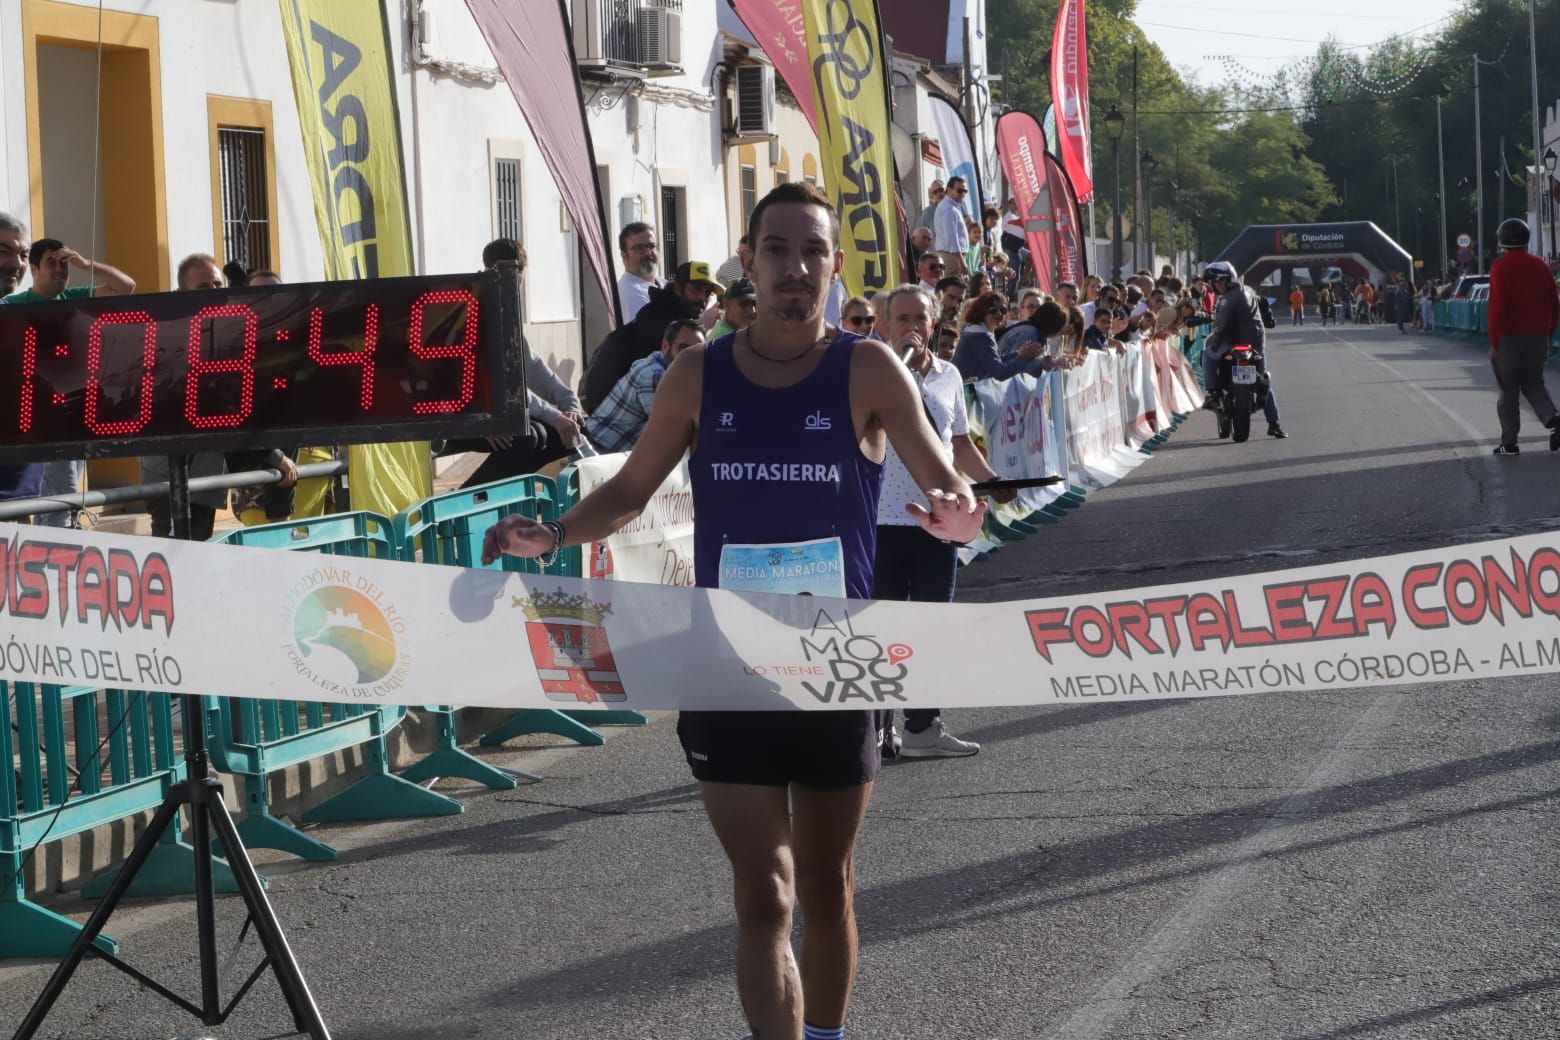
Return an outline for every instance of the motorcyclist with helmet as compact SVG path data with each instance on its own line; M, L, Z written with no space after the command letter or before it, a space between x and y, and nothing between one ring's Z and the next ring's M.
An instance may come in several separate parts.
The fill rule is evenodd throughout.
M1202 358L1205 387L1211 391L1218 386L1220 360L1231 348L1240 344L1249 344L1260 356L1256 366L1260 375L1266 375L1265 329L1256 292L1241 282L1233 266L1224 260L1210 263L1203 276L1214 289L1217 301ZM1281 425L1275 394L1269 389L1263 401L1263 410L1268 423L1268 436L1280 439L1288 438Z

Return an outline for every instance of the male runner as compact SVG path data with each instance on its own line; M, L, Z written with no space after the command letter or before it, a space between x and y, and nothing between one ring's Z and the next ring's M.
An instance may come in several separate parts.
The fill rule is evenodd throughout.
M645 432L621 471L551 525L510 516L486 533L484 563L504 552L531 557L605 537L639 512L686 451L691 450L696 582L703 587L744 587L720 580L729 552L798 550L843 563L843 582L808 590L821 595L870 598L885 434L929 502L906 509L932 536L962 543L978 534L985 510L953 468L927 421L909 372L887 345L829 327L824 319L824 295L841 262L838 215L816 187L788 182L772 190L751 213L746 270L758 285L759 315L749 329L683 351L662 379ZM677 728L713 828L732 865L738 928L737 989L753 1036L761 1040L840 1040L858 954L853 902L853 849L879 763L874 712L683 712ZM810 481L745 480L759 465L793 463L777 471L816 474ZM799 970L790 945L793 903L800 902L806 923Z

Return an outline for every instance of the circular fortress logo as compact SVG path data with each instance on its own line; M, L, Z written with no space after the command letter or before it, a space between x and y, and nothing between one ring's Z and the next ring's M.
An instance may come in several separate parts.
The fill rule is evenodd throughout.
M378 699L402 685L409 662L397 638L405 631L405 623L393 606L386 606L382 592L371 582L342 568L328 567L317 570L295 584L287 599L292 616L293 643L287 653L297 673L320 688L344 697Z

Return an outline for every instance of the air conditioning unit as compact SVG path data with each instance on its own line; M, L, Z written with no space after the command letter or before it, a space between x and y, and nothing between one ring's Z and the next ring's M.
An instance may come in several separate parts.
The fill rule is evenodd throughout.
M571 24L576 61L579 66L587 68L603 68L607 66L604 43L604 24L601 0L572 0Z
M775 91L775 69L770 64L748 64L737 66L735 70L736 100L735 106L734 133L740 137L765 137L773 135L773 115Z
M646 67L663 69L681 67L681 15L679 11L664 7L646 7L640 9L638 17L639 58Z

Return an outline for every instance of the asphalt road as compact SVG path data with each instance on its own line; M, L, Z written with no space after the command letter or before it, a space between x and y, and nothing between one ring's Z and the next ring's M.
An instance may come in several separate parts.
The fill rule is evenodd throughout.
M955 713L949 727L985 745L976 759L892 764L881 778L858 854L863 955L849 1033L851 1038L1276 1039L1560 1037L1560 838L1560 699L1551 680L1502 680L1308 694ZM462 817L321 830L345 855L335 865L270 865L272 898L336 1037L351 1040L453 1037L736 1039L744 1030L732 983L733 932L726 872L677 751L670 717L613 734L604 748L511 749L498 759L545 773L545 782L505 793L468 792ZM1278 331L1269 349L1289 440L1217 441L1210 415L1194 416L1155 458L1060 524L965 571L960 595L969 600L1015 599L1209 578L1550 528L1560 501L1560 462L1529 415L1523 458L1496 459L1492 377L1479 345L1399 335L1392 327ZM248 1038L285 1034L288 1024L273 985L263 981L230 1026L203 1029L101 965L85 967L41 1035L71 1039L192 1036ZM194 929L187 903L141 903L114 923L130 959L193 990ZM46 964L0 965L0 1035L17 1020L48 974ZM233 900L223 900L225 959L237 934ZM253 938L232 958L234 986L253 957Z

